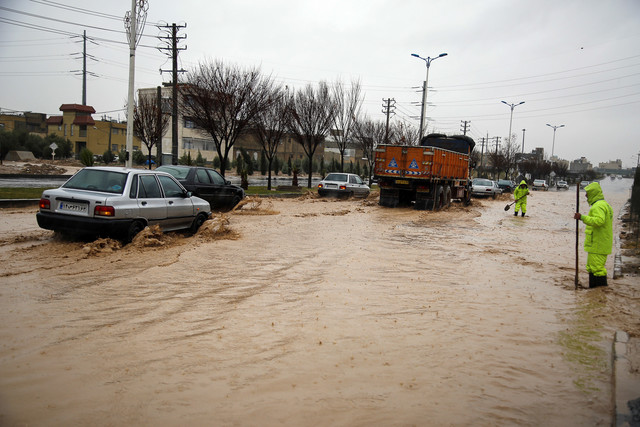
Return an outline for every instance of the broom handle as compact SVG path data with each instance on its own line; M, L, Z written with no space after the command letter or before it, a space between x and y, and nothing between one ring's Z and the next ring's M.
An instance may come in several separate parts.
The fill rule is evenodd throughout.
M577 290L579 283L579 221L580 220L576 219L576 232L575 255L575 287ZM579 203L580 185L581 181L579 180L576 187L576 212L579 212Z

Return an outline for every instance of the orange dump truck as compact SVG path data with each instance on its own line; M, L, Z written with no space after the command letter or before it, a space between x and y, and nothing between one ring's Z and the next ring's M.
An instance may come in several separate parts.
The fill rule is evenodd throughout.
M430 134L423 138L420 146L379 145L376 150L374 176L380 188L380 205L391 207L414 204L415 209L439 210L448 207L453 199L460 199L467 204L470 200L470 185L471 153L475 145L474 140L466 136L447 136L440 134Z

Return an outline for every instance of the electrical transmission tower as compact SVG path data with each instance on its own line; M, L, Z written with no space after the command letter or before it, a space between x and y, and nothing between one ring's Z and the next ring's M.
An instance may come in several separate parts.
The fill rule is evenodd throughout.
M382 99L383 105L382 113L386 115L386 122L385 139L385 143L388 143L389 128L389 124L390 116L395 114L395 107L396 101L392 97L387 99Z
M465 121L461 121L461 130L463 133L463 135L466 135L468 130L469 130L471 121L463 120Z
M166 70L160 69L160 73L167 72L172 72L172 81L163 85L172 86L172 151L172 164L178 164L178 74L186 71L182 69L178 69L178 52L181 50L186 50L188 46L178 47L178 43L182 40L186 39L186 36L178 36L178 31L186 27L186 25L178 25L174 23L170 25L158 25L157 27L167 35L157 36L160 40L164 41L166 46L157 48L161 51L167 51L166 54L172 58L172 70Z

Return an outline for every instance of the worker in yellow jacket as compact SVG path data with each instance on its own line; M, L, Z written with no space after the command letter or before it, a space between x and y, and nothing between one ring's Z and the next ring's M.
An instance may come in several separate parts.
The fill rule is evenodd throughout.
M522 212L522 216L524 217L526 213L527 207L527 196L530 195L528 187L526 180L522 180L520 184L514 189L514 199L516 200L514 216L517 216L520 209Z
M603 286L607 286L607 272L605 265L608 254L612 253L613 237L613 210L609 204L604 200L604 196L599 182L593 182L585 187L587 200L590 207L588 215L574 214L574 219L580 220L586 225L585 232L584 250L588 253L586 267L589 277L589 287Z

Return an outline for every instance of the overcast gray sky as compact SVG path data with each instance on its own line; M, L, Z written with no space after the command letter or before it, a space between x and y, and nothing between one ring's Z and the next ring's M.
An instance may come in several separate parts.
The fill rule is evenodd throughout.
M291 88L324 80L330 82L360 80L366 97L364 107L370 118L383 120L382 99L392 98L396 100L395 119L419 126L421 86L426 74L425 62L410 55L433 57L445 52L449 55L431 62L427 111L429 132L460 133L462 120L470 121L470 134L477 142L489 136L494 150L495 137L508 138L511 108L500 101L512 104L525 103L514 108L512 128L520 145L524 136L525 152L537 147L570 161L584 156L595 166L604 161L621 159L625 167L636 166L640 149L640 0L325 0L319 1L299 0L148 0L147 22L136 55L135 88L154 87L171 78L169 74L161 75L158 70L171 68L170 59L156 48L161 45L157 24L187 24L178 34L188 36L181 44L180 66L187 69L197 66L198 62L217 59L244 66L257 66ZM87 103L97 110L96 119L104 115L124 119L128 77L128 51L122 18L131 7L131 0L0 0L0 108L4 111L30 111L58 115L60 104L82 102L81 54L83 29L92 40L89 45ZM553 129L546 125L560 126L553 145Z

